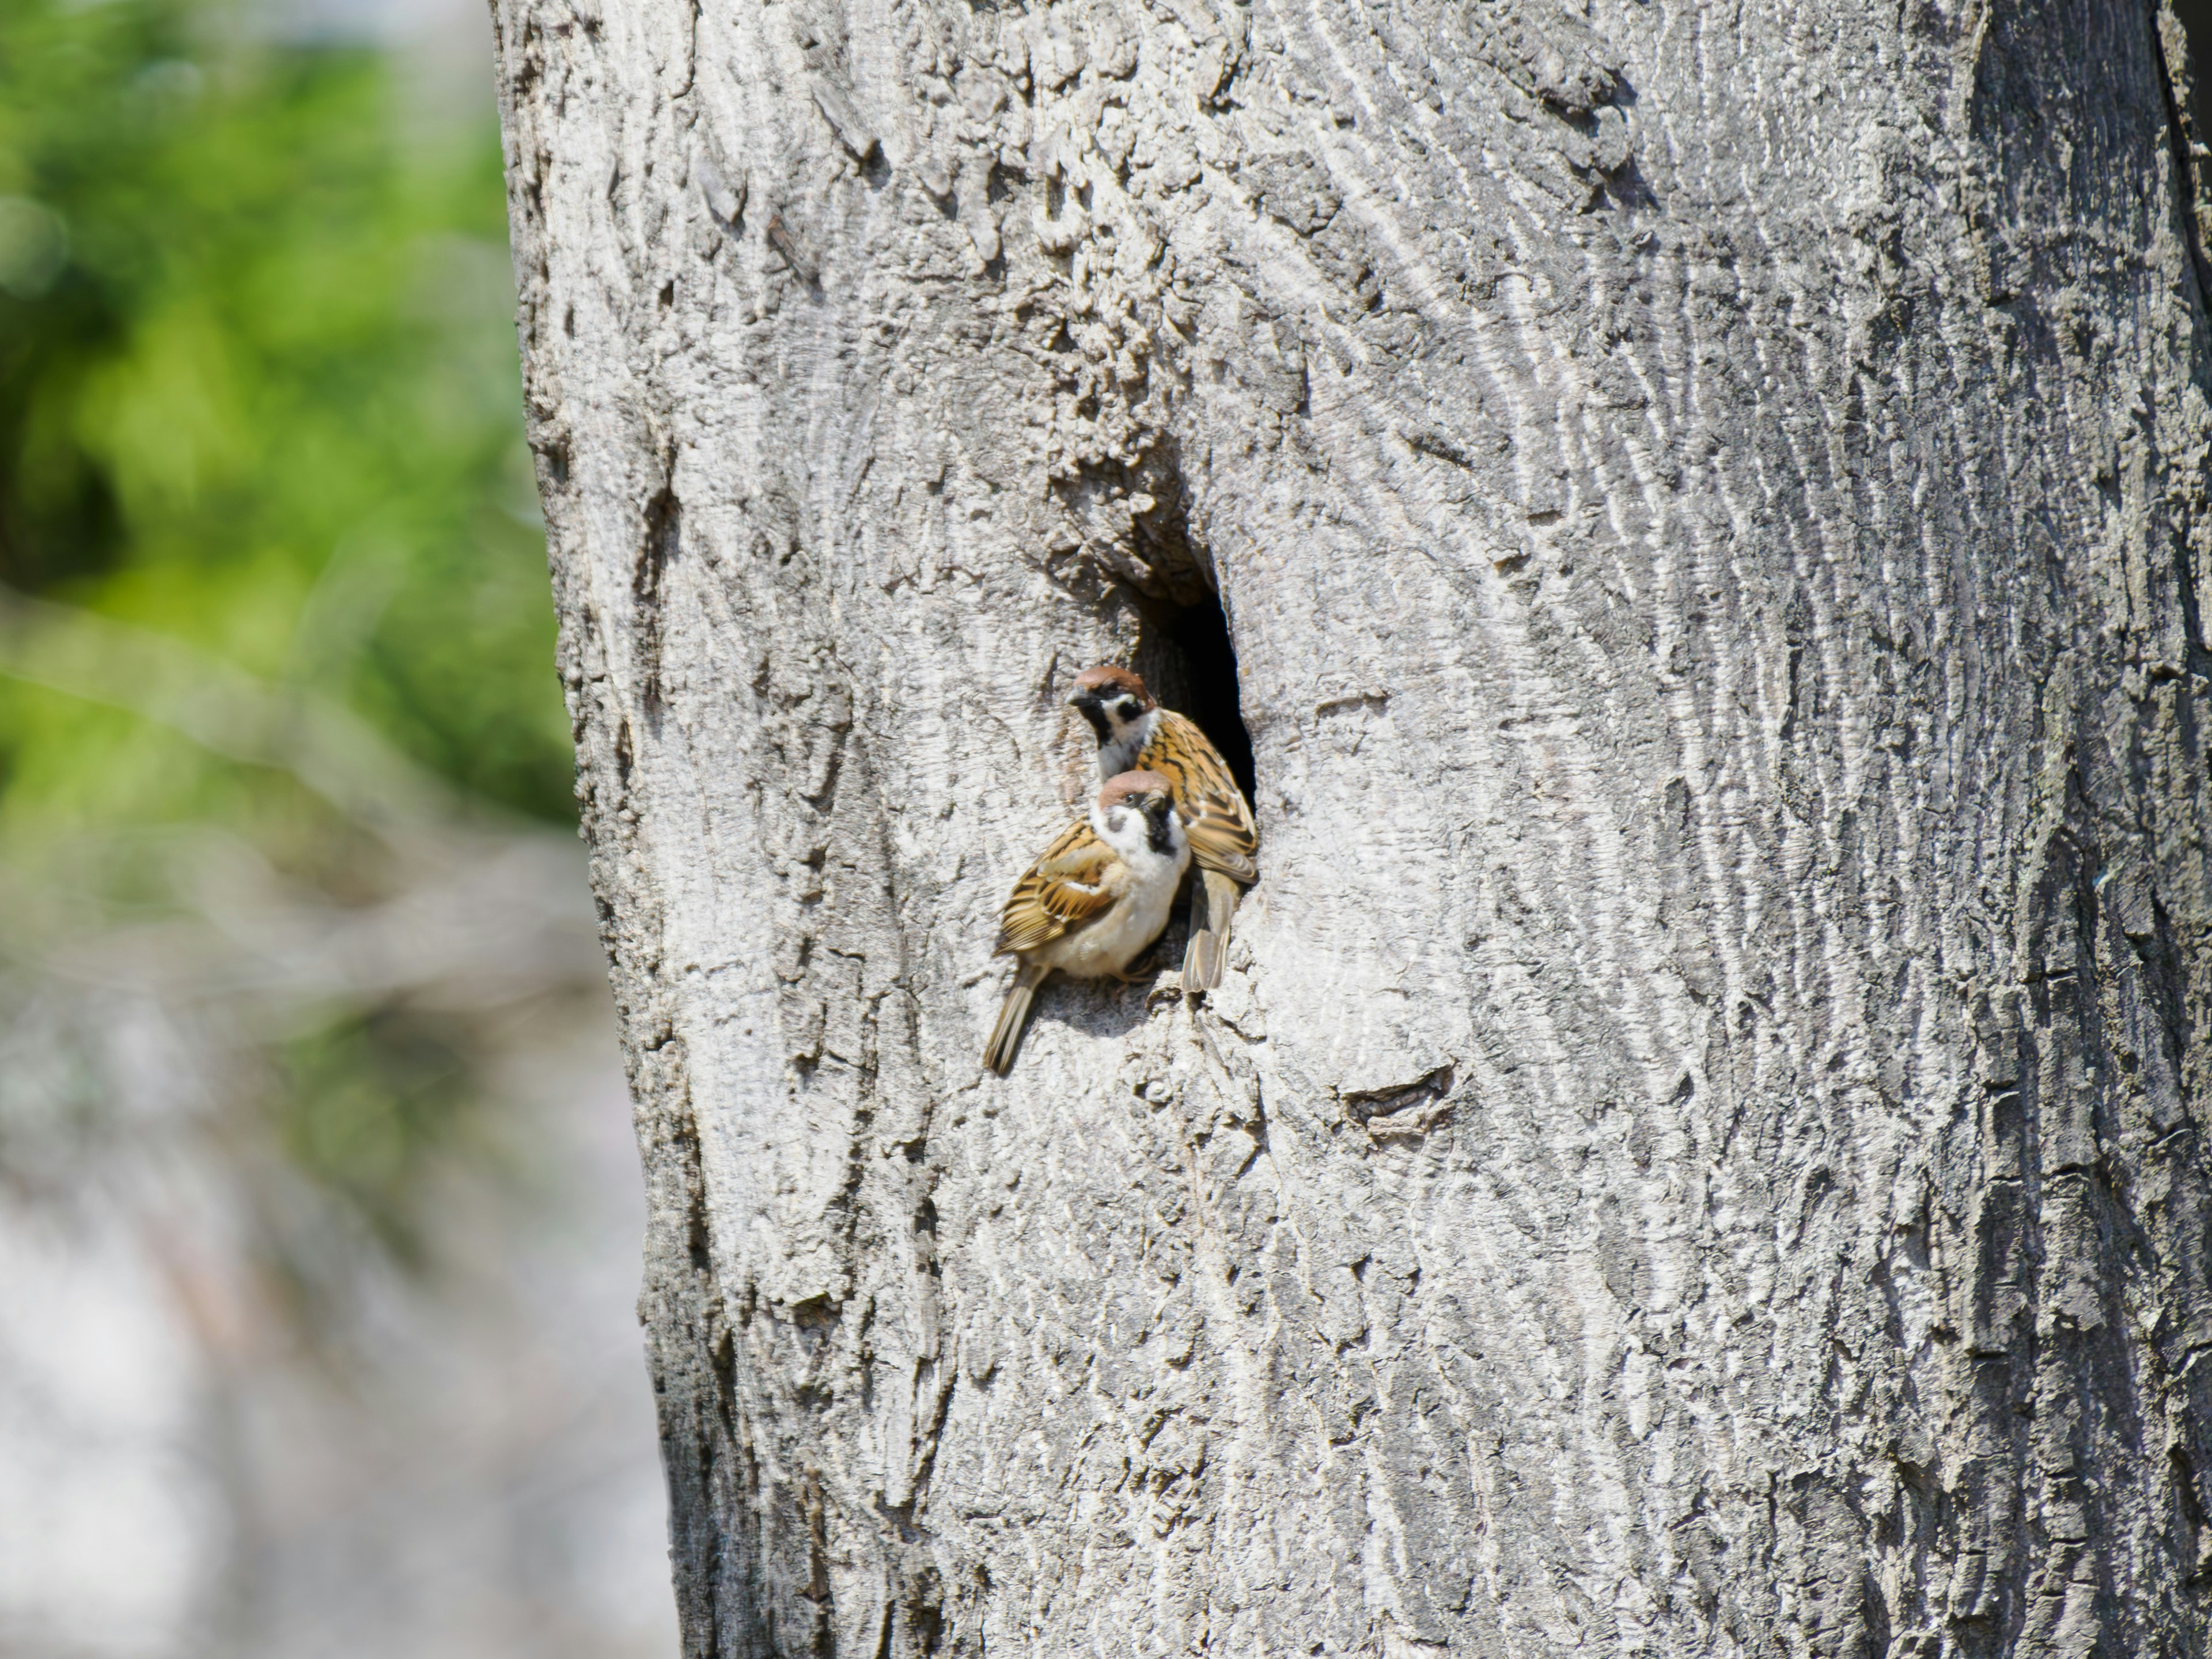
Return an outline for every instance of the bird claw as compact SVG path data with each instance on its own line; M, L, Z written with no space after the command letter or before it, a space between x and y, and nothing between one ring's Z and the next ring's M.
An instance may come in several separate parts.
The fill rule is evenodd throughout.
M1148 949L1128 969L1114 973L1110 976L1127 985L1144 984L1155 980L1159 971L1158 952L1155 947Z

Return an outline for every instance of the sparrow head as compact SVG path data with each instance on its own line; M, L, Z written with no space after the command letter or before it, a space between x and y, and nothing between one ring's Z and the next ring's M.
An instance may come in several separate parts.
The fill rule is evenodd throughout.
M1182 835L1182 826L1175 809L1172 786L1167 778L1152 771L1129 771L1120 774L1103 786L1097 797L1093 817L1110 842L1137 830L1131 817L1142 820L1142 839L1157 853L1171 856Z
M1084 714L1102 745L1120 740L1157 705L1141 678L1131 671L1108 664L1088 668L1077 677L1068 703Z

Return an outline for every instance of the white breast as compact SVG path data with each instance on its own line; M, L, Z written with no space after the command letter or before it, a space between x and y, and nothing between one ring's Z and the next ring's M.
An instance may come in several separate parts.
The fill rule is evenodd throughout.
M1100 747L1098 753L1101 781L1105 781L1135 768L1137 758L1153 734L1159 711L1154 708L1121 729L1113 739Z
M1119 826L1109 823L1094 805L1091 816L1093 828L1120 856L1129 872L1130 883L1110 908L1094 921L1036 951L1033 959L1078 977L1097 977L1122 973L1163 932L1191 855L1179 823L1170 817L1173 831L1172 852L1163 854L1152 849L1143 815L1129 809L1118 813Z

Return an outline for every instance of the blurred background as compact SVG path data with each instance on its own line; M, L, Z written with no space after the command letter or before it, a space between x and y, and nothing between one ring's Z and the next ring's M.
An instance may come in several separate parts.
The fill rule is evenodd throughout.
M650 1397L633 1310L643 1206L570 790L543 549L520 411L487 27L477 0L0 0L0 1656L630 1656L676 1650Z

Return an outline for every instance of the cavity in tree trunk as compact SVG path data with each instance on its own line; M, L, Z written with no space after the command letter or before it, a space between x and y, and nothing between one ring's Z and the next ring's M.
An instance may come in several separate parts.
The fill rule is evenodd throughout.
M2212 1468L2205 806L2208 369L2194 103L2179 25L2140 1L1701 5L1671 0L1060 0L1059 3L496 0L523 340L580 781L654 1206L644 1302L690 1654L2203 1654ZM1216 997L1054 983L1006 1080L976 1065L1010 966L988 956L1006 887L1095 785L1067 682L1098 659L1129 660L1228 744L1248 733L1262 865Z

